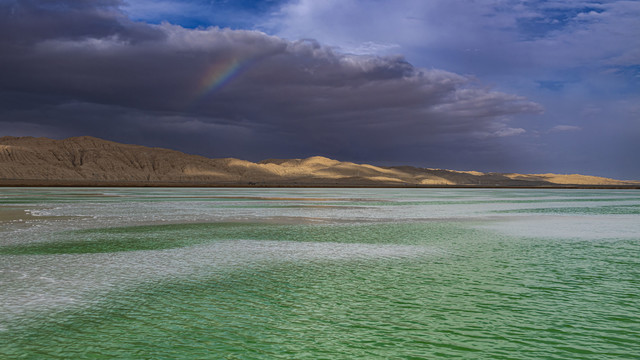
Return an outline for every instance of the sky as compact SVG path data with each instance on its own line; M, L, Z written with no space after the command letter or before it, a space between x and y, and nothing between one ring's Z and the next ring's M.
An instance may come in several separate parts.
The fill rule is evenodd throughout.
M303 158L316 155L361 163L497 172L586 174L624 179L640 179L640 1L474 0L191 0L76 0L70 1L0 0L0 136L43 136L57 139L88 135L119 142L169 148L210 157L233 157L254 161L270 158Z

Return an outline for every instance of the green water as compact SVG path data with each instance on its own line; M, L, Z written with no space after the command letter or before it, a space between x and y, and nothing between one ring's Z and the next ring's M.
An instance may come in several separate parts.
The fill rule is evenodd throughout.
M0 358L147 358L330 359L393 358L416 359L451 358L508 359L636 359L640 357L640 193L632 191L522 190L250 190L209 189L161 190L8 189L0 191L0 205L22 206L44 220L6 220L0 233L0 304L4 306L0 321Z

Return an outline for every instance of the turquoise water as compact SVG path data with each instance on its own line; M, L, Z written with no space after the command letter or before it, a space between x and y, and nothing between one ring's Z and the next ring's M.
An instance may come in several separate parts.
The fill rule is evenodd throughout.
M630 190L383 189L99 189L0 188L0 358L150 358L311 359L376 358L585 359L635 359L640 358L640 192Z

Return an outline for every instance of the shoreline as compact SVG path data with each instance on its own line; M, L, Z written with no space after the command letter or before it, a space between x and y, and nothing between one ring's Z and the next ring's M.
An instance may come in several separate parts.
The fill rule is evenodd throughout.
M369 184L363 183L357 184L339 183L299 183L295 182L287 183L256 183L252 182L242 183L171 182L123 181L85 181L63 180L10 180L0 179L0 188L15 187L72 187L95 188L105 187L120 188L128 187L141 188L369 188L373 189L378 188L411 188L428 189L433 188L452 189L456 188L469 189L632 189L640 189L640 184L618 185L609 185L553 184L535 185L529 184L515 185L493 184L478 184L438 185L432 184L428 185L414 184Z

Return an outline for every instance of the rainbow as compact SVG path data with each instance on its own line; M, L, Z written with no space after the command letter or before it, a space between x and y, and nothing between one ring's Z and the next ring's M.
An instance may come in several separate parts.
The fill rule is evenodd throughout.
M196 95L196 100L199 100L206 96L219 90L229 83L247 69L249 65L253 62L250 58L246 59L230 58L212 65L206 72L197 86Z

